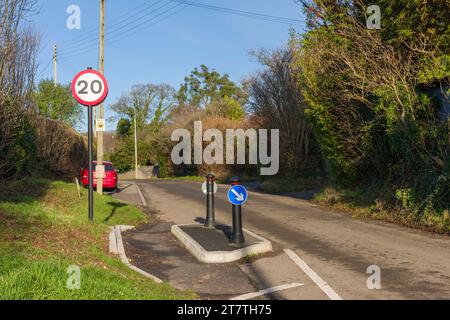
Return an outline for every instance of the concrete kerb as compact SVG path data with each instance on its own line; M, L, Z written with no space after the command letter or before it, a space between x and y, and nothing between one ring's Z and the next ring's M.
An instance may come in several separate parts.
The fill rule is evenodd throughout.
M191 225L173 225L171 231L174 236L184 245L189 252L201 262L211 264L218 263L220 264L234 262L251 255L256 255L271 252L274 250L270 241L248 230L243 229L244 233L246 233L262 242L247 247L226 252L224 251L208 251L200 244L185 232L182 229L182 227Z
M122 262L132 270L152 280L157 283L162 283L164 282L160 279L138 268L130 263L126 255L124 248L123 241L121 233L136 228L132 226L120 226L110 227L109 239L110 243L109 242L110 252L114 254L118 254Z
M138 183L134 183L134 186L135 184L137 190L142 203L143 207L148 207L148 205L144 196L141 190L137 184Z

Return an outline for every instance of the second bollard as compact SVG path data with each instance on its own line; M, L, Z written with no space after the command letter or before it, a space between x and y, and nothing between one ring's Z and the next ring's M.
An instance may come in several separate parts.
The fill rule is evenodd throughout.
M245 238L243 233L242 222L242 206L238 205L233 205L233 234L232 232L231 242L234 244L244 244L245 242Z
M205 227L210 228L215 228L216 226L215 218L214 205L214 193L215 176L211 173L206 176L207 182L206 181L207 187L207 216L206 220Z
M233 223L233 227L231 239L231 243L235 244L240 245L245 243L245 238L243 233L242 218L242 206L240 205L234 205L233 203L232 207ZM233 186L240 185L240 178L238 177L233 177L231 180L231 185Z

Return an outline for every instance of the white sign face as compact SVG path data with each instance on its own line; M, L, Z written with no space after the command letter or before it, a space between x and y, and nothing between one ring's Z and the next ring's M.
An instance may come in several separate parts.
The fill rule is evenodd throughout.
M96 131L99 132L105 132L105 130L106 124L104 119L97 119L96 122Z
M203 193L206 195L207 195L207 183L205 183L207 182L203 183L202 188ZM215 195L218 191L218 186L216 182L214 182L214 193Z
M96 168L94 173L94 177L98 179L102 179L105 178L105 166L103 165L96 165Z
M103 75L98 72L94 70L89 69L79 73L75 77L72 83L72 94L75 99L81 104L87 106L94 106L98 105L104 101L108 93L108 85Z

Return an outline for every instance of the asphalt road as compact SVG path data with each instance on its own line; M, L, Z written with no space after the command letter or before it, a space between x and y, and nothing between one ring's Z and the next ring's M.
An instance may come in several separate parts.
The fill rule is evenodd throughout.
M250 192L250 198L243 210L244 216L244 227L273 241L277 249L281 252L286 249L292 250L300 258L343 299L450 299L450 237L438 235L375 221L353 219L349 215L330 211L307 201L281 196ZM197 218L205 218L205 197L201 191L201 184L183 181L151 181L138 183L151 207L159 210L164 220L175 222L179 224L191 223ZM223 223L231 224L231 207L226 198L227 186L219 186L219 191L216 196L216 212L217 220ZM291 261L284 257L279 257L271 262L264 263L265 268L271 267L267 274L273 277L278 272L283 273L304 272L298 268L289 266L289 271L283 271ZM371 276L366 272L369 266L378 266L381 270L381 290L368 290L367 279ZM328 299L324 291L310 289L297 294L294 298L303 299ZM311 287L318 284L311 281Z

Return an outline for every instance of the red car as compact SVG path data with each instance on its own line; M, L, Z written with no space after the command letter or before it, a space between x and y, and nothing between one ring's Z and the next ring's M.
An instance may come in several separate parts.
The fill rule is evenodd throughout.
M105 162L104 160L103 164L105 167L105 177L103 180L103 189L108 190L116 190L118 187L118 174L116 170L111 162ZM89 171L88 167L82 168L81 181L83 186L89 186ZM95 172L97 163L95 160L93 163L94 176L93 185L95 189L97 186L97 180L95 177Z

